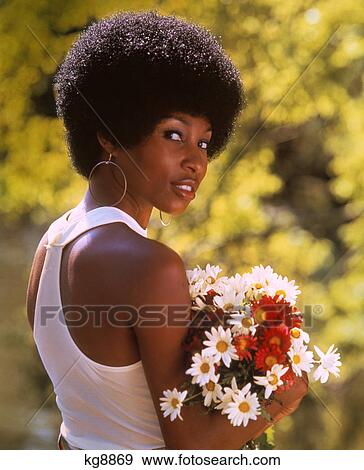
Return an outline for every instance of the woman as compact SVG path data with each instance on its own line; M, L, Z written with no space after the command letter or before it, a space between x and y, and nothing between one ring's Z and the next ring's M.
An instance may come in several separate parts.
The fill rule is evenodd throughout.
M40 242L35 255L28 286L27 304L29 320L40 357L53 385L62 419L58 444L60 449L238 449L245 442L261 434L269 425L261 416L245 428L233 428L221 414L202 415L197 407L185 408L183 421L172 423L162 416L159 403L163 390L172 388L184 380L183 356L179 346L188 326L171 326L174 311L166 306L183 306L188 313L190 302L185 266L177 253L168 247L147 237L147 228L153 207L172 215L182 214L193 199L206 174L208 164L224 147L233 131L236 119L246 103L239 73L217 41L206 29L173 16L166 16L151 11L119 13L89 26L74 43L55 76L57 114L63 119L70 158L74 169L90 183L80 204L52 223ZM296 409L307 389L303 380L298 380L293 388L282 394L282 404L274 402L268 410L276 420ZM147 325L139 320L148 318L147 306L152 306L159 322Z

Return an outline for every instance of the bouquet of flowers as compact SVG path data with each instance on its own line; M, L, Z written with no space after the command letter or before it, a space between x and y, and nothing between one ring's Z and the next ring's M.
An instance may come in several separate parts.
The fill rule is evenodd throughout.
M308 349L309 334L302 329L303 316L296 306L296 300L300 292L295 282L275 273L271 267L255 266L250 273L238 274L232 277L220 276L221 267L207 265L204 270L198 267L187 271L191 300L191 316L188 333L183 343L187 380L177 388L164 391L160 406L164 417L170 417L171 421L179 417L182 421L181 410L183 405L190 406L201 401L208 412L219 410L235 426L247 426L249 420L256 420L259 414L272 421L263 405L269 404L281 392L290 388L296 376L302 376L302 371L309 372L317 365L313 375L314 380L327 381L330 373L339 376L340 354L332 344L326 353L314 346L318 359L314 360L314 353Z

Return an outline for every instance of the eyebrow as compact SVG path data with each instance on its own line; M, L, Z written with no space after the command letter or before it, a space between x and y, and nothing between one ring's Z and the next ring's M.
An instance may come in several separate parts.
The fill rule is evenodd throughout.
M170 118L178 120L188 126L189 126L189 124L185 119L172 115L169 116L165 118L168 119ZM208 127L206 130L206 132L212 131L211 127Z

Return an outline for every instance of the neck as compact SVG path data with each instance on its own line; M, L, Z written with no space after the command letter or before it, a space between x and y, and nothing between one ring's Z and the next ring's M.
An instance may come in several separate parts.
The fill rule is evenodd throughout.
M141 209L141 204L135 201L135 198L131 196L127 191L124 197L117 205L113 206L125 212L129 215L136 220L143 229L147 229L153 207ZM83 198L77 207L81 210L83 210L87 212L103 205L108 205L107 203L103 204L96 203L88 188ZM102 199L102 196L97 193L97 197L101 200L108 200L106 197ZM117 196L113 199L116 200Z

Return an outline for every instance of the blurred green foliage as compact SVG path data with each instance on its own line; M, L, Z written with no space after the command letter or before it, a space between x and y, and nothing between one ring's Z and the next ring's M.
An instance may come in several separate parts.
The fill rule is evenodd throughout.
M182 254L188 268L210 262L221 265L228 273L242 272L259 263L272 265L277 272L295 280L301 287L300 305L313 321L306 328L315 343L325 350L334 342L341 349L343 363L341 380L332 378L325 387L315 384L298 411L278 424L275 435L277 448L296 449L364 448L364 398L361 391L364 385L364 265L363 261L364 243L364 154L361 140L364 135L363 73L364 69L364 10L357 0L302 1L298 0L202 0L195 2L185 0L84 2L79 0L26 2L13 0L0 3L0 46L0 130L0 200L2 253L1 282L2 309L1 330L2 377L10 376L0 391L1 447L30 447L32 428L26 423L52 390L36 355L28 356L34 346L25 315L25 287L32 256L41 233L53 219L80 201L86 183L72 171L66 155L62 124L56 118L51 82L55 69L80 30L91 21L121 10L142 10L155 9L164 14L174 13L205 26L217 35L239 69L247 91L248 106L241 117L237 131L228 148L209 167L207 176L190 208L167 228L161 227L156 216L151 220L149 235L168 244ZM38 415L52 410L47 422L55 436L59 420L51 397ZM40 442L46 447L46 437L39 436Z

